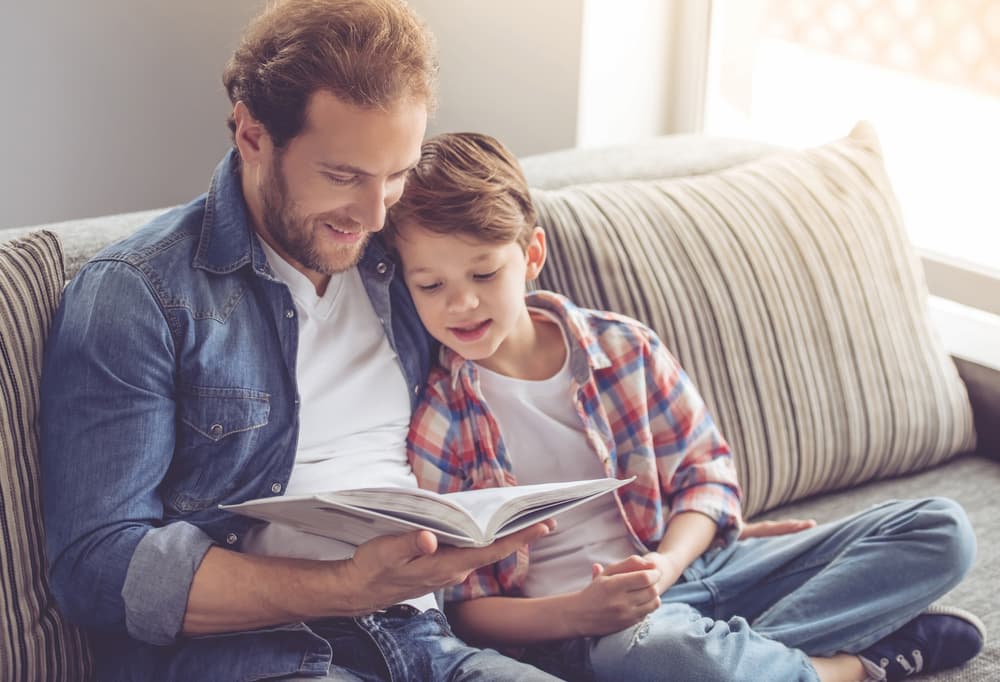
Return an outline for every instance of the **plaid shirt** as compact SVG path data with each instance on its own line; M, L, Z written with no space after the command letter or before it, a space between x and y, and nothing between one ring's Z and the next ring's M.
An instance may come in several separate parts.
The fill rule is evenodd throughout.
M586 439L609 477L627 478L635 475L636 480L615 492L627 529L638 544L655 550L673 514L696 510L715 520L720 528L716 541L726 544L735 540L741 528L740 493L731 453L690 380L650 328L623 316L579 308L560 295L541 291L528 294L527 306L548 311L561 321L569 340L569 361L576 407ZM439 366L432 368L427 387L413 417L408 438L408 456L421 487L444 493L477 488L517 485L496 420L488 410L480 390L477 366L442 346ZM462 584L446 590L445 600L454 601L494 595L519 596L529 566L528 549L472 573Z

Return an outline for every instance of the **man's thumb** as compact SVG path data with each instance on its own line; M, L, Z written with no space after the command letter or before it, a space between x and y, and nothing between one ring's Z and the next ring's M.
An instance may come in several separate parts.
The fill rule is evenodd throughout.
M592 580L595 579L604 573L604 569L603 565L595 562L592 566Z
M394 564L403 564L423 556L435 553L438 547L437 538L430 531L422 530L395 537L397 541L393 546L390 561Z

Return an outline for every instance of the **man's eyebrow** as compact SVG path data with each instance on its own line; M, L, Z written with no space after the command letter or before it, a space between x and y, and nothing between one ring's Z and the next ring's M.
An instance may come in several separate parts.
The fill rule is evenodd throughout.
M319 161L318 164L323 170L340 173L356 175L370 176L373 174L359 167L347 164L336 164L323 161Z
M322 169L331 172L340 173L370 177L374 176L374 174L359 167L348 164L337 164L323 161L319 161L318 164ZM403 175L414 169L420 160L415 160L404 168L391 174L392 176Z

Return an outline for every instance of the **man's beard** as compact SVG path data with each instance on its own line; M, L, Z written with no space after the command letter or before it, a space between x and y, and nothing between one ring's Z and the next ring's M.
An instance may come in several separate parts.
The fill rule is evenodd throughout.
M345 271L358 263L371 232L366 231L359 243L352 245L345 245L325 257L316 247L316 236L313 221L296 213L289 195L287 180L281 168L281 153L276 153L272 161L269 181L261 190L263 228L285 254L306 268L325 275L330 275ZM337 225L334 218L324 222Z

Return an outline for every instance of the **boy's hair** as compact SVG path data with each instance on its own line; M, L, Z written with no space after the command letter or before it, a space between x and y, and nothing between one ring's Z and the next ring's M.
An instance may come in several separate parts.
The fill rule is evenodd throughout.
M537 221L527 182L515 156L493 137L477 133L447 133L435 137L423 143L420 162L409 172L402 198L390 208L384 237L389 245L393 243L399 226L410 221L434 233L467 235L488 242L516 242L526 249Z
M308 100L315 91L327 90L344 102L364 108L386 108L403 99L424 100L432 110L438 68L433 37L403 0L277 0L251 22L223 74L223 82L232 103L242 101L256 120L261 122L279 150L302 131ZM231 115L227 123L235 136L236 124Z

